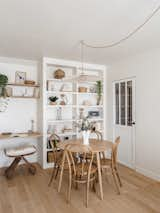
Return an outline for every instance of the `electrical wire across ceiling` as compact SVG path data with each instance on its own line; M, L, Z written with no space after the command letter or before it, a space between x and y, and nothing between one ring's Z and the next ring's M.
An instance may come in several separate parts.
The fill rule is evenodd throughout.
M160 11L160 5L155 9L154 9L152 13L148 16L142 24L137 27L132 31L129 33L124 37L119 40L109 44L99 45L100 46L93 45L88 43L83 40L80 41L80 43L82 47L81 49L83 49L83 46L90 48L96 48L94 49L103 48L111 48L117 46L122 43L129 39L130 38L144 27L152 18L154 16Z
M160 11L160 5L155 9L154 9L150 15L144 20L144 22L137 27L132 31L125 36L119 40L109 44L100 45L100 46L93 45L88 43L83 40L80 41L81 51L81 64L82 64L81 68L81 72L79 76L76 76L71 79L73 81L77 81L81 82L86 81L96 81L101 79L100 76L92 76L85 74L84 53L84 47L86 47L95 49L99 49L106 48L104 49L111 48L117 46L122 43L129 39L130 38L143 28L152 18L154 16Z

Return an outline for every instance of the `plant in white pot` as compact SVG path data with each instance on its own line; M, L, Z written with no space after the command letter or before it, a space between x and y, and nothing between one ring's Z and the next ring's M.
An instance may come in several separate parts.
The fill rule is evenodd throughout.
M7 76L0 73L0 112L4 112L7 108L8 107L8 103L9 99L7 98L8 96L6 88L8 83L8 78Z
M85 117L81 120L80 126L79 124L80 130L81 132L82 130L83 144L85 145L89 145L89 139L91 131L94 127L94 122L90 122L89 120L89 116Z
M0 97L5 97L3 98L7 97L6 87L8 83L8 77L6 75L0 74Z
M49 96L50 105L56 105L57 104L56 100L57 102L58 98L57 96L51 96L50 98Z

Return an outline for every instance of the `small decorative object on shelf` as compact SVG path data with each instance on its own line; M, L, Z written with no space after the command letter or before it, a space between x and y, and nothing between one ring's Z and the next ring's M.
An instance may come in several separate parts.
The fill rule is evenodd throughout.
M25 79L24 84L29 85L35 85L35 81L31 80L26 80Z
M93 86L89 88L89 92L92 93L96 93L96 88L97 87Z
M60 92L72 92L72 91L69 85L67 84L62 84L61 89L60 87Z
M62 128L62 133L68 133L73 131L73 129L66 126L64 126L63 130Z
M84 110L85 109L81 108L79 110L79 118L82 119L84 118Z
M51 105L56 105L57 103L55 102L59 99L58 98L57 96L51 96L50 98L49 96L50 104Z
M67 105L68 104L68 100L66 95L65 94L61 94L61 98L60 105Z
M101 104L102 96L102 81L98 81L96 82L97 84L96 83L97 89L97 96L98 94L97 101L97 105L100 105Z
M56 120L62 120L62 110L60 106L59 109L58 107L56 114L57 112L56 116Z
M6 89L6 93L8 97L12 97L13 93L13 89L11 87L7 87Z
M84 100L82 104L82 105L87 106L91 106L93 104L88 100Z
M24 84L26 79L26 72L22 72L18 71L15 73L15 83L20 84Z
M87 88L85 87L79 87L78 90L80 93L87 93Z
M100 116L100 112L98 111L88 111L88 116L93 117L99 117Z
M54 78L57 79L61 79L65 77L65 72L61 69L57 69L54 73Z
M28 130L29 135L30 134L34 132L34 126L35 122L32 118L31 123L31 128L32 129Z

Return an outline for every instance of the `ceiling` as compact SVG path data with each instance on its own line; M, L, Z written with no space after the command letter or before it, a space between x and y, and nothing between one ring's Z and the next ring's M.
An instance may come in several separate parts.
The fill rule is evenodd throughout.
M47 57L52 57L65 59L80 60L80 49L79 44L80 40L84 40L89 43L96 45L100 45L117 41L143 22L148 15L160 4L160 0L75 0L0 0L0 56L37 60L44 56ZM112 63L123 58L154 48L160 47L160 11L144 28L131 38L129 40L118 46L110 49L85 49L85 61L90 62L106 64Z

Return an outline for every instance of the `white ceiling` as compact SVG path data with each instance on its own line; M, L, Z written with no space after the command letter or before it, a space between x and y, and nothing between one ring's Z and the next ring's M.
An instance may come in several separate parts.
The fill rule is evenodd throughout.
M36 60L43 56L69 59L76 60L80 60L80 54L79 41L83 39L88 42L98 45L115 41L117 41L144 21L145 18L160 4L160 0L0 0L0 56L13 57ZM85 49L85 61L99 63L107 64L128 56L153 48L160 47L160 11L140 32L126 42L114 48L106 50L101 50Z

